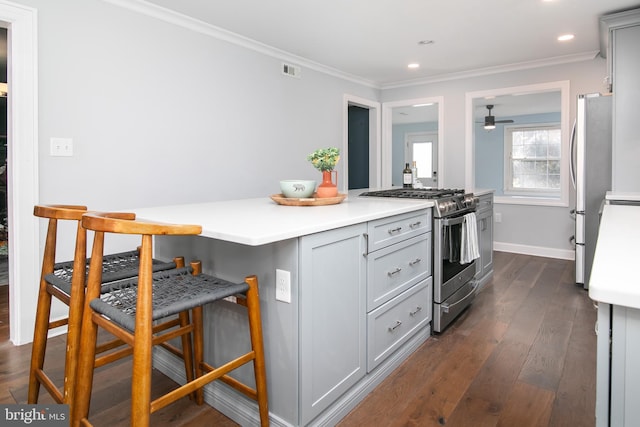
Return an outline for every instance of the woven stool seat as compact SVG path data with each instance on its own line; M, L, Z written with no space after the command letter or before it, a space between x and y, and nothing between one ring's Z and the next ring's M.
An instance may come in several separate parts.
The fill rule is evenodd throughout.
M138 273L140 259L138 250L134 250L114 254L104 255L102 266L103 267L102 280L104 283L117 281L129 278L135 277ZM71 295L71 285L74 269L74 261L67 261L54 264L54 272L45 276L46 281L59 289L67 295ZM153 258L153 271L160 271L164 270L175 269L177 266L175 261L167 262L163 262ZM86 262L85 278L88 273L90 258Z
M234 283L212 276L204 274L193 276L191 267L186 267L181 269L157 272L153 274L153 289L152 320L157 320L200 306L238 294L246 292L250 287L246 282ZM138 277L103 286L100 298L93 299L90 303L91 308L96 312L102 314L133 333L135 329L135 320L138 286Z

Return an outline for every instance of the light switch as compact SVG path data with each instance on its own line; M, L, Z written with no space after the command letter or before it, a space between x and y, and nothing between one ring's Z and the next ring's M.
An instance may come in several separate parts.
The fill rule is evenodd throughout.
M50 140L50 156L73 156L73 140L70 138L62 138L52 137Z

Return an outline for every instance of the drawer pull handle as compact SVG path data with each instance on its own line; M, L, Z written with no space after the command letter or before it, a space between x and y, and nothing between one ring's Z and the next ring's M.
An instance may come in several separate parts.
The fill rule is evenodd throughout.
M395 270L391 271L390 271L387 273L389 277L393 277L396 274L400 273L402 269L400 268L396 268Z
M388 328L389 333L390 332L394 332L398 327L402 325L402 322L398 320L397 320L395 325L391 327Z
M414 223L409 225L410 228L412 229L420 227L421 223L421 221L418 221Z
M422 307L418 306L417 306L415 311L411 311L409 312L410 316L414 317L416 315L422 310Z
M363 252L363 256L366 257L368 256L369 244L369 237L368 233L363 233L365 251Z
M389 229L388 232L388 234L392 234L400 232L402 229L402 227L397 227L393 229Z
M409 266L413 266L421 262L422 260L420 258L416 258L415 260L409 262Z

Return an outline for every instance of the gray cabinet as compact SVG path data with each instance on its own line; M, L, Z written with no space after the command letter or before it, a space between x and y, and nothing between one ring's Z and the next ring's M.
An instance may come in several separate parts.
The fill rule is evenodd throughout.
M480 196L476 214L478 234L478 239L480 258L476 264L476 279L479 283L479 286L483 286L491 277L493 273L493 192Z
M322 423L317 418L344 396L375 378L365 379L368 373L380 365L419 332L428 328L432 311L431 258L431 210L422 210L306 236L300 238L299 275L302 285L299 290L300 400L300 425Z
M432 318L432 247L431 232L432 213L430 209L373 221L368 224L368 247L370 251L367 257L367 369L370 373L414 335L428 326Z
M614 191L640 191L640 170L637 166L637 160L640 155L640 143L637 130L637 113L640 109L640 59L640 9L605 16L601 20L601 52L606 52L613 99L613 167L612 186Z
M640 406L636 403L640 392L640 309L598 303L597 372L596 411L596 427L603 427L607 426L628 427L640 425Z
M365 223L302 237L300 241L300 276L303 284L300 288L300 304L299 308L300 324L300 373L301 425L307 424L365 376L366 370L366 259L364 255L366 251L364 235L367 230Z

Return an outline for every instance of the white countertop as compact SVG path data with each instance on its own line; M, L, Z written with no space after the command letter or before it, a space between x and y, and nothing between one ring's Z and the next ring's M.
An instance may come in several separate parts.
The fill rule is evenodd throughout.
M640 276L638 272L638 265L640 257L640 206L614 205L605 205L603 211L589 284L589 295L591 299L606 303L635 308L640 308Z
M473 191L474 195L479 197L488 194L493 193L496 191L493 189L476 189Z
M310 234L417 210L434 206L432 201L365 197L357 196L366 190L352 190L344 201L338 205L318 206L283 206L276 203L268 197L194 204L189 204L133 209L139 219L158 222L182 224L197 224L203 227L202 236L226 241L255 246L271 243Z
M605 197L606 201L623 201L636 202L640 202L640 192L621 192L607 191Z

